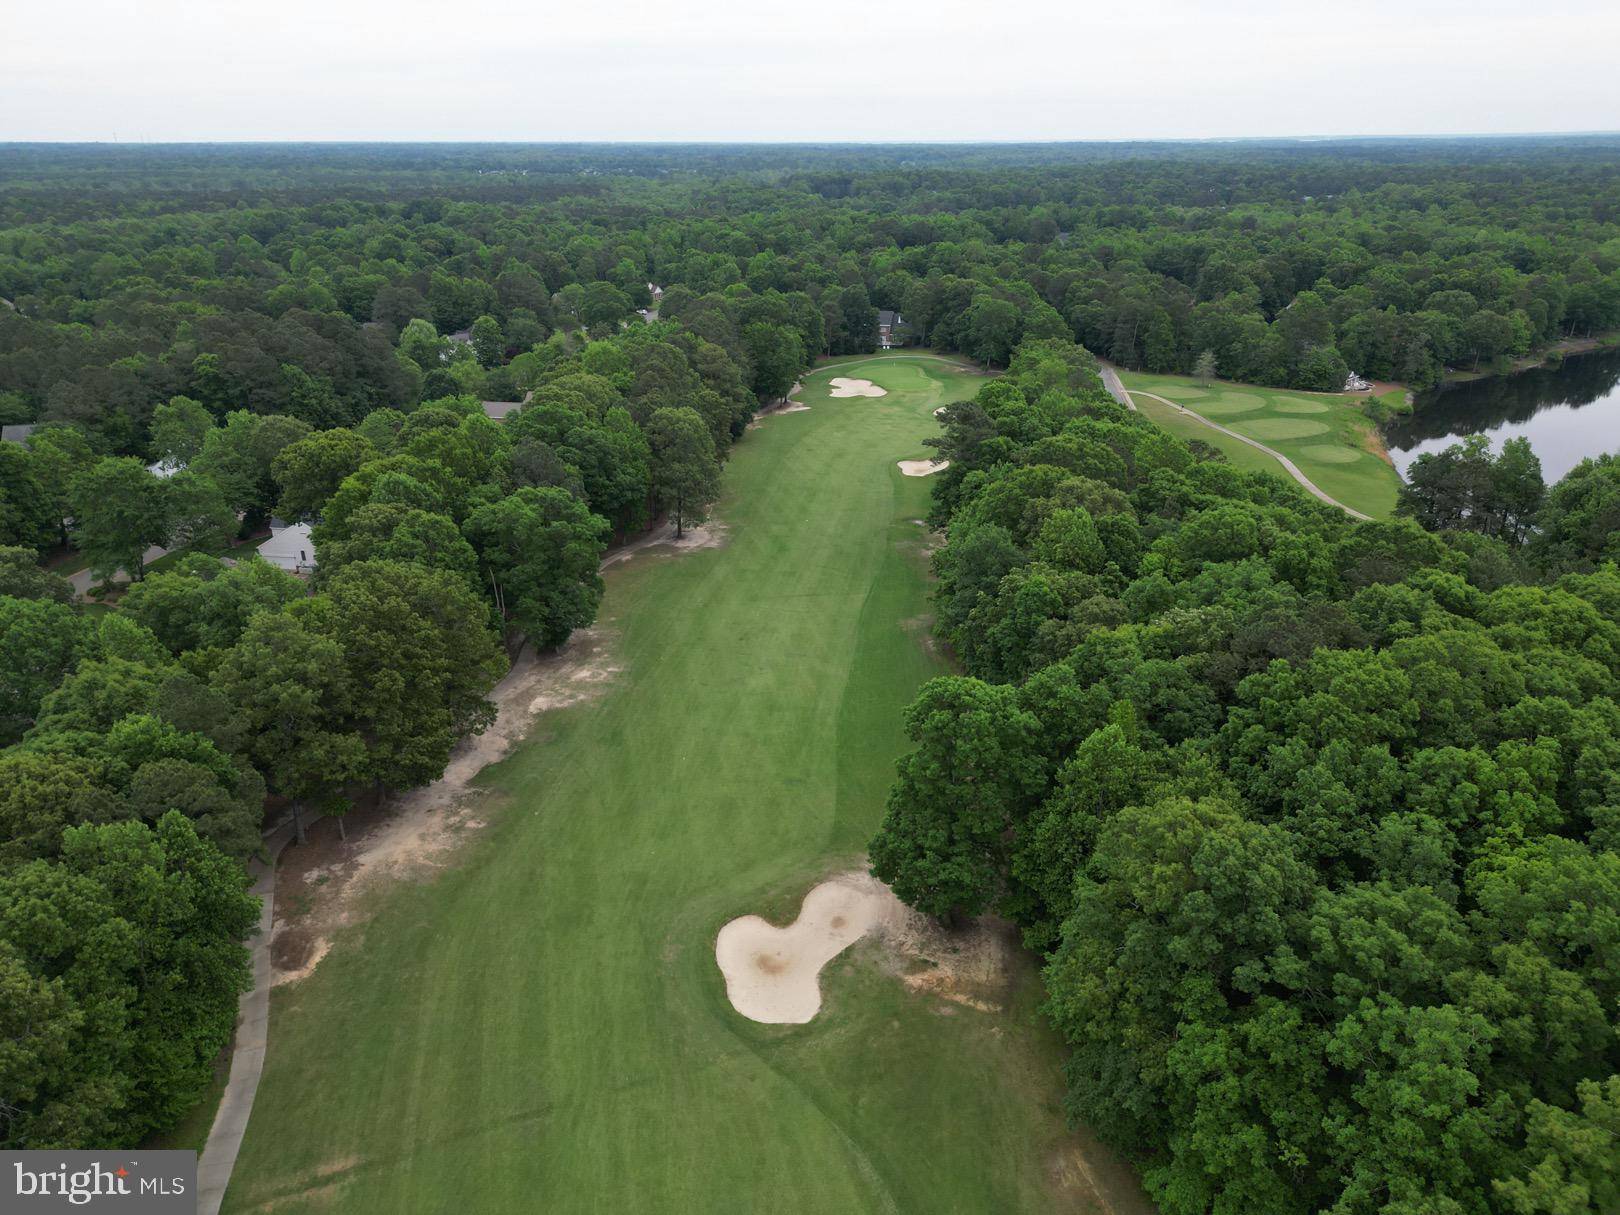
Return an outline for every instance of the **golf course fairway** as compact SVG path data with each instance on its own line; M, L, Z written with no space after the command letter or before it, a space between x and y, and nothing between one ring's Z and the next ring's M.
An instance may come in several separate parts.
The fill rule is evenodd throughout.
M310 977L274 989L265 1073L224 1209L363 1213L784 1213L1147 1211L1129 1172L1085 1134L1066 1131L1060 1110L1060 1051L1039 1017L1039 974L1019 957L1001 1007L990 1012L909 988L876 941L860 941L821 971L822 1008L807 1025L758 1025L732 1009L714 954L719 927L748 912L785 925L820 878L861 865L905 741L900 713L924 680L947 669L928 643L925 529L931 479L902 476L896 461L926 457L938 406L973 395L983 381L961 364L935 357L894 355L827 363L805 378L801 411L768 416L737 445L715 515L722 544L678 553L652 548L608 568L600 628L616 672L592 698L540 715L528 739L482 775L481 825L428 878L376 883L361 921L340 932ZM886 395L832 399L826 385L833 375L872 380Z

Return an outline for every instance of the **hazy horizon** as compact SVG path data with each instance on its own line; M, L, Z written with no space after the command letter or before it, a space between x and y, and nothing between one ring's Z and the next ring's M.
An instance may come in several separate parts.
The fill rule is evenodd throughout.
M1612 88L1609 59L1620 40L1620 6L1585 0L1529 11L1501 0L1373 0L1350 11L1260 0L1215 15L1191 0L1146 0L1126 11L1094 11L1044 0L1019 7L1016 24L992 22L965 0L885 7L833 0L814 9L767 10L732 0L711 0L698 14L633 0L604 17L561 6L522 7L511 0L474 0L453 9L416 0L285 0L268 26L255 5L87 2L70 8L28 8L11 15L0 59L0 142L1035 143L1512 136L1609 132L1620 128L1620 93Z

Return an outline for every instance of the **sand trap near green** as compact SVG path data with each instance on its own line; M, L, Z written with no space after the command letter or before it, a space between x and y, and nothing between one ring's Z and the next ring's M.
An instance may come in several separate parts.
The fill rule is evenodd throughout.
M867 933L886 923L904 921L908 911L885 885L867 874L855 871L817 885L805 896L795 921L780 927L757 915L746 915L727 922L718 933L715 945L716 962L725 979L727 997L737 1012L754 1021L767 1024L807 1024L821 1008L820 972L826 964Z
M1330 407L1325 403L1300 399L1284 398L1277 401L1273 407L1276 412L1288 414L1323 414L1328 412Z
M728 460L716 515L727 543L688 551L648 548L609 567L597 634L614 675L595 695L540 712L531 733L479 776L478 826L421 879L379 883L368 892L364 921L339 928L314 974L274 990L264 1072L224 1214L341 1215L790 1212L794 1215L892 1215L896 1212L1146 1213L1118 1162L1063 1126L1060 1045L1036 1012L1044 997L1035 962L1018 952L1015 985L990 1013L905 981L871 932L819 969L820 1008L807 1023L762 1025L735 1010L715 952L721 927L746 912L783 927L798 918L808 889L860 865L909 742L903 713L925 681L952 669L927 640L928 512L933 482L895 469L939 431L932 410L971 396L987 381L944 360L886 358L828 364L807 376L800 397L813 408L747 433ZM832 398L831 375L868 379L889 391L884 400Z
M1329 433L1329 427L1323 423L1289 418L1268 417L1233 423L1232 430L1260 440L1283 440L1303 438Z
M1362 459L1365 454L1346 447L1328 444L1312 444L1299 449L1298 455L1303 459L1325 464L1352 464Z

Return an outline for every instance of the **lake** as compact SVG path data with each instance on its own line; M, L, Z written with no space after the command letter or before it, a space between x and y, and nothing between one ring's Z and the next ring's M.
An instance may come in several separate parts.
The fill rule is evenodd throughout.
M1390 422L1383 430L1390 456L1403 475L1417 455L1439 451L1468 435L1480 433L1489 437L1496 451L1507 438L1526 437L1541 460L1545 480L1551 485L1587 456L1620 449L1620 350L1570 356L1560 365L1451 385L1418 396L1413 415Z

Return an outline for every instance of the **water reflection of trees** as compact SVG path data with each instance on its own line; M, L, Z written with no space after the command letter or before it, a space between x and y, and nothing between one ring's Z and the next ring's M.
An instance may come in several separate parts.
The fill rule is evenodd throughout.
M1525 422L1542 410L1559 404L1579 408L1612 395L1620 381L1620 350L1569 357L1558 367L1543 367L1512 375L1499 376L1448 386L1419 396L1413 415L1392 421L1384 430L1390 446L1402 450L1425 440L1484 432L1504 424Z

